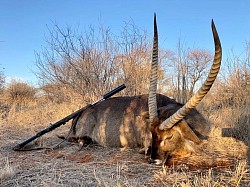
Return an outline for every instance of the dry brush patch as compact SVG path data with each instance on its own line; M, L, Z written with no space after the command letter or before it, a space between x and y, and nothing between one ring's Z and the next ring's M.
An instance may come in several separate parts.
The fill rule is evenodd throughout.
M170 160L165 168L148 164L144 155L138 154L136 150L121 151L117 149L104 148L99 146L93 145L78 151L78 145L67 143L63 143L61 148L54 150L44 150L25 152L15 152L11 150L13 146L48 126L46 123L41 124L35 123L24 125L16 124L18 123L9 124L5 121L1 121L0 132L0 145L1 149L0 154L0 186L184 186L246 186L250 184L249 161L249 142L245 141L249 138L244 135L244 139L238 139L234 137L222 137L222 129L227 127L234 128L240 124L246 126L249 114L244 110L232 111L228 109L222 109L219 111L210 111L209 118L213 127L209 140L201 145L197 147L198 152L189 158L175 159ZM60 142L55 134L66 134L70 127L66 124L52 132L41 137L31 146L53 146ZM63 118L66 114L59 114L54 121L62 115ZM57 111L59 107L56 107L52 110ZM50 111L39 111L44 112Z

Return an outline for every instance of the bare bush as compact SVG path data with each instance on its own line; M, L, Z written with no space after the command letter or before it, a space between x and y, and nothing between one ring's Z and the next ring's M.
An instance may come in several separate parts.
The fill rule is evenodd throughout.
M128 95L133 95L143 93L147 90L149 69L149 63L151 60L151 44L145 31L140 31L134 24L126 23L119 36L112 34L110 30L101 25L97 32L91 26L83 34L70 28L63 29L56 25L50 32L50 36L47 40L48 47L44 48L41 52L36 54L37 59L35 64L38 68L37 76L41 80L43 84L53 84L65 86L72 89L73 91L82 96L83 103L89 103L98 98L104 93L120 84L126 82L127 88L123 94ZM162 78L164 77L162 70Z
M5 92L7 101L9 104L26 105L27 103L28 102L34 100L35 92L36 94L36 89L28 84L24 82L16 80L12 80L10 84L6 87Z
M178 43L177 52L171 57L172 66L169 66L166 70L167 72L171 72L171 81L169 81L170 85L168 88L167 92L178 101L182 103L186 103L189 98L194 94L196 86L198 86L205 78L208 73L208 67L211 63L213 56L208 50L196 48L186 48L184 43L180 39Z
M217 91L219 95L220 93L220 98L224 105L231 106L239 106L246 105L246 106L250 104L250 50L250 42L247 42L245 46L245 50L242 55L239 55L235 54L232 50L225 62L226 66L225 67L225 72L223 77L222 75L221 83Z
M70 28L62 29L56 25L54 29L50 31L50 37L47 41L49 48L44 49L41 53L37 53L37 59L36 64L39 70L37 74L44 84L52 84L70 87L70 88L81 95L85 98L90 98L99 94L99 89L100 87L100 91L110 86L107 80L111 79L111 72L114 71L113 64L114 62L108 51L102 48L109 45L109 49L113 48L107 39L101 38L102 40L97 39L94 31L91 27L89 33L85 33L84 37L80 34L77 33ZM101 83L102 87L96 85ZM89 100L85 101L89 103ZM109 37L108 33L106 36Z

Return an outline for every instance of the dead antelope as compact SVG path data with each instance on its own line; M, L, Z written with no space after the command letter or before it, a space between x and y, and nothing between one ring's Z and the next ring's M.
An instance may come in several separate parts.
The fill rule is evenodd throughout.
M99 103L92 107L82 112L78 118L74 119L68 139L78 139L87 141L92 140L105 147L136 148L142 148L146 151L151 145L151 161L160 163L171 156L185 156L192 153L194 144L198 144L204 139L206 139L210 130L210 125L206 120L195 108L202 99L209 91L219 71L221 62L222 52L220 41L214 24L212 20L212 29L215 47L215 54L213 64L206 80L197 93L184 105L181 104L166 96L156 93L157 86L158 56L158 37L156 19L156 15L154 18L154 38L151 69L150 76L150 82L149 95L143 95L128 97L114 97Z

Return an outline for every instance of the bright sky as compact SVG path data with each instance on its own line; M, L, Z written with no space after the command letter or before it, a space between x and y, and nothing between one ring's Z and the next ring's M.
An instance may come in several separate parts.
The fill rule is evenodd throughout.
M153 15L156 11L158 26L159 38L161 46L171 50L175 50L179 38L185 39L186 43L191 47L199 47L213 51L213 41L210 27L211 19L214 19L218 32L220 36L224 53L223 58L225 59L228 52L232 48L237 52L242 52L245 41L250 41L250 0L191 0L189 1L183 0L126 0L121 1L115 0L34 0L0 0L0 70L3 69L5 75L8 79L15 78L21 79L34 84L38 81L31 71L36 69L34 64L35 58L34 51L41 51L41 47L45 45L45 36L49 36L47 27L52 28L54 21L61 27L69 25L72 27L87 28L89 25L98 26L100 18L102 23L110 28L112 32L116 32L122 29L124 21L128 21L133 20L135 24L151 33L153 32Z

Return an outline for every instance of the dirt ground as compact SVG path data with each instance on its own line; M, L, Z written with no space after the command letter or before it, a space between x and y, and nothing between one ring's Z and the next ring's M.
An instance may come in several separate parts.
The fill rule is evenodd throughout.
M51 150L43 150L18 152L11 150L14 146L48 126L44 125L30 125L22 128L13 125L9 126L3 123L0 125L0 186L7 186L11 187L16 186L130 186L180 186L184 187L189 186L250 186L250 171L249 160L246 159L249 152L248 147L241 142L232 138L218 139L216 132L211 138L200 147L196 148L201 152L187 158L169 161L166 167L156 166L148 163L146 158L143 154L139 154L137 150L128 150L122 151L118 149L104 148L97 145L92 145L84 148L79 151L78 145L66 142L65 141L59 149ZM33 146L54 146L61 141L55 135L57 134L65 134L69 128L69 125L65 125L43 136ZM219 129L213 130L218 131Z

